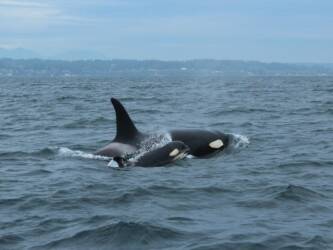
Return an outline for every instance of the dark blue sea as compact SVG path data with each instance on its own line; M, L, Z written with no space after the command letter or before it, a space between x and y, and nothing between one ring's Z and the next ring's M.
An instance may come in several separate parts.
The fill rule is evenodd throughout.
M190 249L194 250L233 249L251 250L333 249L333 77L229 77L210 75L206 76L154 74L129 74L125 72L111 77L84 78L80 77L47 78L1 77L0 83L0 249ZM233 144L227 151L216 157L207 159L185 159L163 167L150 168L132 167L119 170L108 167L108 161L92 155L94 151L110 142L116 133L115 116L109 97L116 97L124 104L139 129L145 132L162 131L173 128L189 128L214 129L234 135Z

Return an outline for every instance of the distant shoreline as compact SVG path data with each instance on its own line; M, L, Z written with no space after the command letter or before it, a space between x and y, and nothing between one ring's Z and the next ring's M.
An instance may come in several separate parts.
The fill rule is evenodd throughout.
M255 61L227 60L200 59L196 60L174 61L150 60L128 60L124 59L104 60L76 60L72 61L64 60L32 59L20 59L0 58L0 76L95 76L110 76L124 72L136 74L144 73L163 74L196 74L200 75L211 74L229 76L333 76L333 63L270 63Z

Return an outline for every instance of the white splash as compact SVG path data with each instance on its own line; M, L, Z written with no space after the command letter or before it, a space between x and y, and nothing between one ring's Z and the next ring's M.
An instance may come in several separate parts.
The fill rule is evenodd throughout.
M112 158L110 157L95 155L91 153L87 153L79 150L72 150L68 148L64 147L60 147L58 150L58 154L61 156L66 157L73 157L89 159L106 160L111 160Z
M236 149L240 148L244 148L248 146L250 143L250 142L249 138L243 135L237 134L231 134L232 136L232 140L230 145L231 147Z
M129 160L134 162L139 158L145 154L151 151L164 146L170 142L172 141L171 135L168 133L158 133L150 136L141 143L140 148L137 152L134 153Z

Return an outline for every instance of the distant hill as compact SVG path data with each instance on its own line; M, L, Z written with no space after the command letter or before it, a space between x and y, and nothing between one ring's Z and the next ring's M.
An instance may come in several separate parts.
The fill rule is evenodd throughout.
M52 59L67 60L91 60L96 58L104 60L108 60L107 56L103 55L103 54L93 50L69 50L61 53L56 54L49 57L48 58Z
M14 48L12 49L0 48L0 58L4 58L19 59L28 59L41 57L38 54L30 50L22 48Z
M211 74L231 76L303 76L318 75L323 76L328 75L333 76L333 64L297 64L275 63L266 63L255 61L210 60L165 61L153 60L80 60L75 61L53 60L29 59L0 59L0 76L108 76L116 74L120 72L124 72L136 74L140 73L145 74L151 73L158 74Z

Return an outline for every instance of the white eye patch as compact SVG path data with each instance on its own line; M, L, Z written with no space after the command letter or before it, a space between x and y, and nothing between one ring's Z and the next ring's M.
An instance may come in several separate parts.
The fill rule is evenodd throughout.
M209 147L213 148L214 149L218 149L222 147L224 145L221 139L218 139L209 143Z
M173 160L176 160L185 158L187 154L185 153L181 153L177 155Z
M171 157L173 157L179 154L179 150L177 148L173 150L169 153L170 158Z

